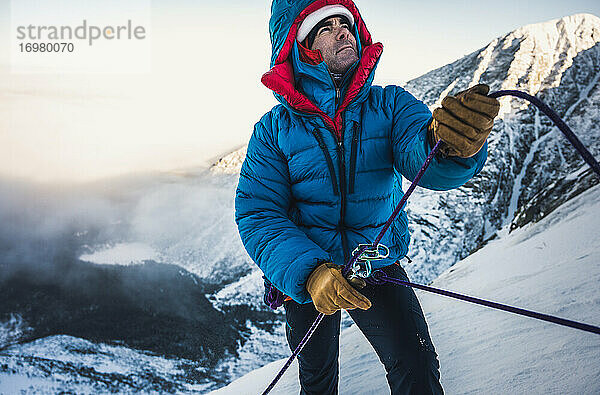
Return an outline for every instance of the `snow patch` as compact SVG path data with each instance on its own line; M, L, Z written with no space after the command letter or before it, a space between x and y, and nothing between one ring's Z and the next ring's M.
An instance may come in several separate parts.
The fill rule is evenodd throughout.
M210 168L210 171L215 174L238 174L240 171L246 155L247 150L247 146L245 146L225 156L219 160Z
M160 261L160 254L151 247L146 244L138 242L134 242L132 243L120 243L111 248L102 249L88 254L84 254L79 257L81 260L97 264L108 265L128 265L141 264L146 260L151 260Z

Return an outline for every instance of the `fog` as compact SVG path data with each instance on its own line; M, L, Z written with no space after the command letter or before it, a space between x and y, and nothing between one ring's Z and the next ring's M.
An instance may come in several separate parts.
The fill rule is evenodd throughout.
M58 280L65 277L65 273L56 273L56 269L65 270L65 262L85 256L94 263L117 264L122 262L95 261L94 257L116 248L115 254L127 263L128 245L145 246L156 254L152 258L159 262L178 265L210 282L221 283L233 275L250 270L247 256L239 238L233 216L233 203L236 180L234 176L214 176L204 170L194 174L153 173L105 180L91 183L51 185L4 179L0 180L0 276L5 278L16 270L26 270L37 276L49 276ZM228 274L219 271L227 268L234 271ZM132 255L131 260L141 260Z

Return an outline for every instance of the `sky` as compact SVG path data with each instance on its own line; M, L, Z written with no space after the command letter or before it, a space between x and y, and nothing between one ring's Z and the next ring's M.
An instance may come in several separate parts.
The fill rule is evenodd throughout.
M14 32L11 23L11 1L0 0L0 177L14 177L46 182L63 181L84 181L134 172L179 170L209 165L219 157L247 143L254 125L276 102L272 94L260 82L260 77L268 68L270 53L268 30L270 1L230 0L225 2L182 0L148 1L150 20L147 38L151 48L149 60L134 59L143 63L138 72L73 73L57 71L33 74L15 73L10 67ZM384 44L384 52L376 74L376 84L400 84L458 59L486 45L495 38L522 26L583 12L600 15L600 2L588 0L557 1L423 1L361 0L356 2L374 39ZM36 0L39 14L59 20L70 3L63 0ZM133 58L124 57L108 61L117 67ZM98 0L82 0L77 4L106 4ZM123 18L142 18L129 11L123 11ZM63 9L53 6L58 1Z

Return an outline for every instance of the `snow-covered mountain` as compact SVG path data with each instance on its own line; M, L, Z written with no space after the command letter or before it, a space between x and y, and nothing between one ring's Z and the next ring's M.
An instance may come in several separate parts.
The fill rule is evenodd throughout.
M442 384L447 394L596 394L600 392L600 336L430 294L417 291L430 327L431 336L440 360ZM490 243L445 272L433 282L433 286L598 325L600 321L600 241L597 216L600 212L600 186L596 186L561 206L538 223L531 223ZM340 394L389 394L384 368L369 343L355 325L342 332L340 350ZM283 358L251 373L212 394L257 394L263 391L285 363ZM271 394L293 394L299 392L298 367L295 361Z
M498 231L518 218L512 227L525 225L528 219L540 219L557 200L562 201L563 184L568 181L570 190L581 191L598 182L566 139L548 118L527 102L513 97L500 98L501 112L489 140L489 155L487 163L480 175L458 190L440 194L419 190L409 205L409 215L412 219L413 243L411 251L414 263L409 269L417 280L428 281L460 259L465 257L496 235ZM543 23L525 26L493 41L485 47L453 63L428 73L407 83L405 88L432 108L436 107L446 95L456 93L478 83L489 84L492 92L503 89L515 89L524 91L536 96L553 108L566 122L596 157L600 154L600 18L587 14L579 14ZM580 169L576 180L565 180L566 176ZM534 197L543 193L545 198L532 205ZM526 207L528 215L521 215Z
M0 393L25 391L46 393L69 392L207 392L286 354L281 312L272 312L262 304L262 276L243 249L233 218L235 183L246 152L245 146L220 160L212 169L131 177L76 187L34 186L12 180L0 180L0 389ZM493 246L506 247L529 229L537 229L542 247L547 233L529 223L550 220L553 211L571 207L578 219L591 205L572 206L578 196L595 185L598 181L546 118L521 100L502 99L502 112L490 139L490 156L483 173L459 190L443 193L418 191L408 204L413 242L410 255L414 262L406 267L414 281L427 282L477 249L487 259ZM488 83L493 89L519 88L540 97L557 110L597 158L600 152L600 73L600 18L584 14L524 27L459 60L407 83L405 88L433 108L447 93L454 93L478 82ZM478 271L477 279L497 276L505 261L488 259L490 263L464 266ZM443 364L454 355L441 334L437 343ZM563 296L568 299L572 289L582 286L580 278L566 276ZM528 305L549 312L559 312L559 299L538 299L550 304ZM450 276L468 285L472 279L460 264ZM493 284L480 296L504 297ZM597 321L598 315L580 316L577 310L572 317ZM436 302L425 302L426 310L437 311ZM597 295L588 294L590 303L597 305ZM479 294L480 288L461 288ZM504 301L521 302L512 295ZM434 331L441 332L439 324L433 323Z

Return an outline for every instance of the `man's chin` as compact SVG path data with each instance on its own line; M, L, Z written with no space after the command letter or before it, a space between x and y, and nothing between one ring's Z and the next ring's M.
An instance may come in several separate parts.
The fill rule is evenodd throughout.
M359 60L358 56L354 53L349 51L343 51L343 52L339 54L343 56L337 56L332 63L326 62L329 66L329 68L332 72L343 73L354 63ZM344 52L348 52L347 55L343 53Z
M358 57L354 54L352 54L352 56L345 57L342 59L341 59L339 63L345 70L353 64L358 60Z

